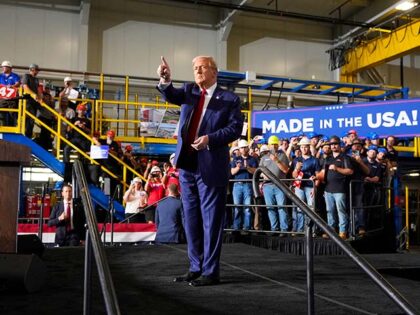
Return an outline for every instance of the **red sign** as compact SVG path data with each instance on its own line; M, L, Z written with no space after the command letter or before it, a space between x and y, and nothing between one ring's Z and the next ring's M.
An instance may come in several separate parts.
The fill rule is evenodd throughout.
M15 98L17 95L18 88L9 87L0 84L0 99L6 99Z

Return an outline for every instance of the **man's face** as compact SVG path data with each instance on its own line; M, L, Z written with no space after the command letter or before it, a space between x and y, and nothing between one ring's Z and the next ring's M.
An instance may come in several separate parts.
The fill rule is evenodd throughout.
M39 72L39 70L35 68L31 68L29 71L31 75L35 77Z
M322 148L323 152L328 155L329 154L331 153L331 149L330 145L324 145Z
M289 146L289 142L285 140L283 140L281 144L282 149L283 151L287 151L287 150Z
M67 186L63 188L62 193L63 200L68 201L70 201L72 197L72 188L68 186Z
M377 150L368 150L367 155L370 159L376 159L377 152L375 151Z
M341 151L340 144L338 143L331 143L331 148L332 152L339 152Z
M249 154L249 148L247 147L242 147L239 149L242 156L248 156Z
M208 88L215 84L217 79L217 69L213 68L211 65L210 61L206 58L197 58L194 63L193 67L195 82L198 85L202 88Z
M395 145L395 138L393 137L388 137L387 140L387 145L392 147L393 146Z
M302 151L302 155L308 155L310 152L310 146L308 145L301 145L300 148L301 153Z
M277 152L279 147L279 145L277 144L271 144L269 145L270 151L274 151Z
M356 134L352 133L351 132L348 136L348 138L352 141L356 138Z
M11 72L11 68L9 67L2 66L4 67L2 67L3 73L7 74Z

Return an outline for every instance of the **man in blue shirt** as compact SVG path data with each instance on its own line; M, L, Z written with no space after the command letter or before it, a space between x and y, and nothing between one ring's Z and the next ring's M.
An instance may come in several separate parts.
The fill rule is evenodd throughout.
M3 61L1 65L2 67L2 73L0 76L0 84L9 88L18 88L21 82L20 78L17 74L12 72L12 65L10 61ZM14 126L16 123L16 113L7 113L2 112L4 113L0 113L0 121L4 120L5 126ZM1 107L17 108L18 102L17 100L11 100L3 99L0 106Z
M293 172L292 173L293 178L297 179L293 184L296 195L310 207L312 207L315 194L314 189L315 189L314 184L317 173L320 171L320 165L318 159L311 155L311 141L307 138L302 138L298 144L303 155L294 159L292 165ZM293 230L296 232L304 232L304 215L300 208L293 208ZM305 179L303 181L298 179Z
M235 207L234 214L233 229L238 230L242 228L245 230L251 230L251 210L249 206L251 204L252 196L252 185L250 181L235 181L233 188L233 203L240 206ZM249 148L246 140L240 140L238 144L240 155L236 157L234 157L231 163L231 174L235 180L247 180L252 178L253 174L258 166L258 161L253 157L249 155Z

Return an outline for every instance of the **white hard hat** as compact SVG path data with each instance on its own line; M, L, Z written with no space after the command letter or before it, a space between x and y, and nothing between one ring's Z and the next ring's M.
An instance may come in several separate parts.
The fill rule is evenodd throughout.
M72 81L72 78L67 76L67 77L64 78L64 82L67 82Z
M248 147L248 143L247 141L242 139L242 141L241 139L238 143L238 147L240 148L244 147Z
M11 69L12 65L11 62L6 60L2 62L1 66L4 67L10 67Z
M309 145L311 144L310 140L306 137L304 137L299 141L298 145L300 146L305 145Z
M141 184L142 181L140 177L136 177L133 179L133 183L140 182Z
M151 173L157 172L161 172L161 169L157 166L153 166L151 170Z
M270 151L269 147L268 146L264 144L264 146L263 144L260 148L260 154L264 152L266 152Z

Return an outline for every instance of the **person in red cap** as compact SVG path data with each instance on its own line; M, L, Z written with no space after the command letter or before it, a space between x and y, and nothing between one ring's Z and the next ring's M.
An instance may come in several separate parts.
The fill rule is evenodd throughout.
M90 141L83 135L79 132L81 131L87 135L90 135L91 129L91 124L90 120L86 116L86 109L87 111L86 104L82 103L77 106L76 110L77 114L71 121L79 130L74 129L68 125L67 130L67 138L71 143L75 145L81 149L85 152L88 152L90 148ZM70 162L70 154L73 147L69 145L65 145L63 152L63 162L67 163Z

